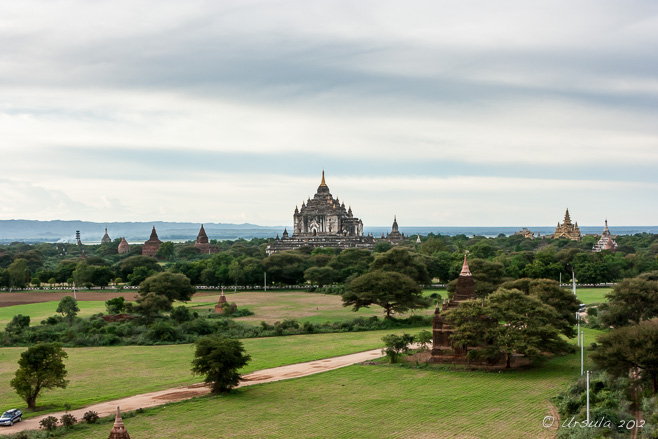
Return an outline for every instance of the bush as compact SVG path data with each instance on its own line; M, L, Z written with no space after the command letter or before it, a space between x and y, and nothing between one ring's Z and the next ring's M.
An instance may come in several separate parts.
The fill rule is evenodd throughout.
M40 421L40 427L50 431L54 430L57 426L57 422L58 422L57 418L53 416L48 416Z
M69 427L77 423L77 420L74 415L70 414L71 413L67 413L61 416L60 420L61 422L64 427Z
M97 412L93 411L86 411L83 416L83 420L90 424L94 424L98 422L99 418L99 416Z
M170 316L175 322L182 323L187 322L193 319L193 317L188 308L184 306L179 306L175 308L170 312Z
M413 343L414 337L405 333L401 336L390 334L382 337L382 340L385 344L385 348L382 349L382 353L386 355L391 363L396 363L403 354L407 354L410 350L409 345Z

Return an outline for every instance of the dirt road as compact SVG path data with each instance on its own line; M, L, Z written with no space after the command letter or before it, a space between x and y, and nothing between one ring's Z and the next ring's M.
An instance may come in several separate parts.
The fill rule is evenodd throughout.
M331 370L374 359L382 356L380 348L363 352L308 362L289 365L258 371L245 375L239 387L272 382L288 379L301 377ZM204 383L180 387L128 397L92 405L69 412L81 421L84 413L91 410L95 411L102 417L116 413L116 407L120 406L122 412L162 405L167 403L180 401L204 395L209 393L209 389ZM10 427L0 427L0 434L10 434L25 430L38 429L40 420L48 416L54 416L59 419L65 412L43 414L43 415L25 420Z

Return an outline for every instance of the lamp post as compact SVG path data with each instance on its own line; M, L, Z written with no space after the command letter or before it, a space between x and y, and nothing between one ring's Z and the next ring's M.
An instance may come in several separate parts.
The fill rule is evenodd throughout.
M266 293L267 289L267 279L266 272L264 272L264 290Z
M588 426L590 422L590 401L589 392L590 376L590 372L588 369L586 379L586 385L587 391L586 389L587 409L587 417L586 419Z
M577 326L577 332L578 336L577 341L577 345L580 346L580 316L579 312L576 312Z
M584 373L584 331L581 331L580 335L581 339L580 348L581 346L581 377Z

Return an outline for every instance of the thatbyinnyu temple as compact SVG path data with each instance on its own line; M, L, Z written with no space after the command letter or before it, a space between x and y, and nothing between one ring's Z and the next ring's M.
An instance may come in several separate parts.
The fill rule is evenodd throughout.
M372 236L364 235L362 221L354 216L351 207L346 208L344 202L340 202L338 198L334 199L325 181L324 170L321 182L314 197L302 202L301 209L296 206L293 217L294 229L291 237L285 228L281 238L277 235L274 241L269 244L266 250L268 255L281 251L297 249L301 247L321 247L374 249L376 241Z

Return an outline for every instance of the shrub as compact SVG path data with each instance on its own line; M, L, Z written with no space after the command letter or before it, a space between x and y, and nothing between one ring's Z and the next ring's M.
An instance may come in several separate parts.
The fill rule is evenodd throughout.
M170 312L170 317L175 321L179 323L183 323L192 320L193 317L188 308L184 306L179 306L175 308Z
M48 416L40 421L40 427L50 431L54 430L57 426L57 418L53 416Z
M64 427L69 427L77 423L77 420L74 415L70 414L71 413L67 413L61 416L60 420L61 422Z
M90 424L94 424L98 422L99 418L99 416L97 412L93 411L88 411L84 413L83 418L86 422Z
M382 340L385 344L385 348L382 349L382 353L386 355L391 363L396 363L403 354L407 354L409 351L409 346L413 341L413 336L405 333L401 336L390 334L382 337Z

